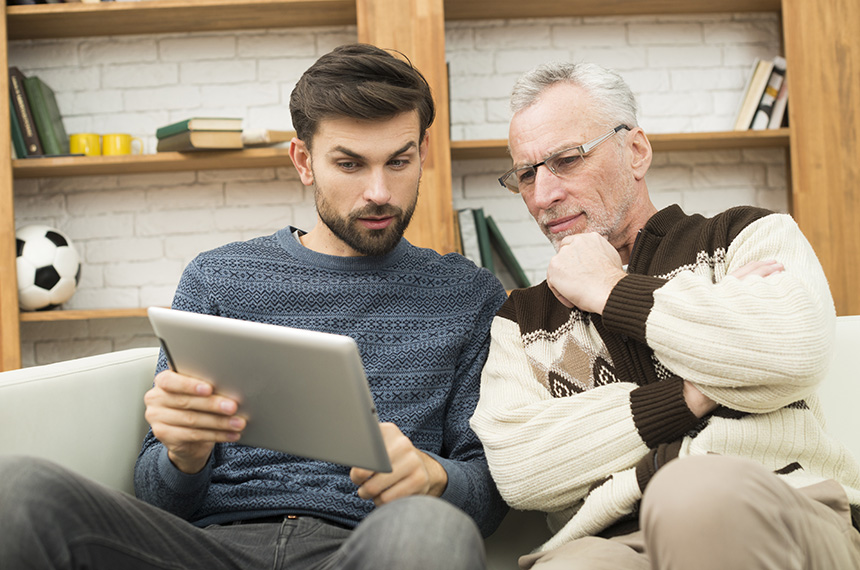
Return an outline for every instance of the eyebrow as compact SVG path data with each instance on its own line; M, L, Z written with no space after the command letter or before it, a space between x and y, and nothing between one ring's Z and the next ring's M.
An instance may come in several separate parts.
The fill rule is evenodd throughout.
M338 145L332 149L332 152L340 152L352 158L362 160L366 158L362 155L345 147ZM416 149L418 146L415 141L410 141L390 155L387 160L392 159L412 149Z
M530 162L519 165L514 164L513 166L517 169L528 167L544 162L550 157L555 154L562 151L567 150L574 149L586 143L577 143L575 144L567 144L559 145L556 149L551 151L544 154L540 160L534 162ZM510 153L510 147L508 147L509 151Z

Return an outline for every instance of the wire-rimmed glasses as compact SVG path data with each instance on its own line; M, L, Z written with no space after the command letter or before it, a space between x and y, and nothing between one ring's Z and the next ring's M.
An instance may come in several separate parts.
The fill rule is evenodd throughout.
M514 193L518 193L529 190L534 185L537 169L544 165L556 176L563 178L571 175L579 164L584 161L584 157L591 153L603 142L607 140L622 129L630 130L629 126L621 124L608 132L584 144L558 151L539 163L512 168L498 179L501 185Z

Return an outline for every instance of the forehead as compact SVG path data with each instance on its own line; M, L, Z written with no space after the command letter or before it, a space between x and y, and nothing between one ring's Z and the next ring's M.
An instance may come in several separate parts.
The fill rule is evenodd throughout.
M546 89L534 104L516 113L511 120L509 132L509 145L514 165L538 162L550 153L586 142L588 136L593 134L595 122L590 111L591 105L589 95L580 87L567 83L560 83Z
M341 147L362 155L382 154L395 151L411 141L419 145L420 125L417 111L398 114L391 118L375 120L366 120L347 117L337 117L320 120L317 131L313 137L313 151L321 153L330 153Z

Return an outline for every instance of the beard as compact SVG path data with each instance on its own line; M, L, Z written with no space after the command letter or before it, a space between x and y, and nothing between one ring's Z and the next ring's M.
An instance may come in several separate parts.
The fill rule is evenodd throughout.
M538 222L541 229L556 250L558 250L564 238L572 234L593 232L603 236L612 244L623 232L628 214L636 198L634 188L630 186L615 189L621 200L610 209L600 208L591 209L578 204L565 204L543 211L539 216ZM582 213L585 218L585 227L579 230L573 229L559 233L552 233L547 225L551 220Z
M315 184L314 195L317 211L321 220L334 235L355 251L365 256L382 256L393 250L400 241L412 218L418 199L418 190L416 186L415 199L404 209L388 204L379 205L371 204L351 212L345 217L340 216L334 207L325 197L324 193ZM386 228L374 230L364 228L358 220L365 217L394 217L393 222Z

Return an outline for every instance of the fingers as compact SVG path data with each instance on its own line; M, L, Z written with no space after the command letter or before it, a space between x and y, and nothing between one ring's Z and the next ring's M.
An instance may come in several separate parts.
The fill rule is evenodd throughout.
M728 274L740 280L750 276L767 277L785 270L783 264L775 260L759 260L750 262Z
M247 421L236 414L238 407L237 401L213 393L212 386L205 382L169 371L164 371L156 377L154 387L147 392L144 398L146 406L145 416L152 428L153 434L168 450L169 457L184 472L196 472L204 465L215 443L238 441Z
M358 496L364 499L371 499L378 507L399 498L419 494L427 494L431 486L430 474L426 468L420 451L416 449L410 440L394 424L384 423L380 425L392 467L392 473L379 473L359 468L353 468L350 473L351 480L358 486Z

